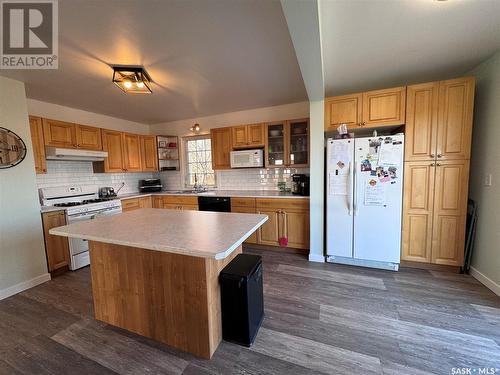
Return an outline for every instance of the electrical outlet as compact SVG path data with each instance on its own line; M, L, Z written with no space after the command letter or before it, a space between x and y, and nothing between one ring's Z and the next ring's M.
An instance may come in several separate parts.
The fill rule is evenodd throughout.
M489 173L484 176L484 186L492 186L492 175L493 174Z

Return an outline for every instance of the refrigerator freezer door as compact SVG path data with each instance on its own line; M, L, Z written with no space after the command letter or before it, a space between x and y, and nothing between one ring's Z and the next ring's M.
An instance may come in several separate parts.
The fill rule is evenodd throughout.
M388 137L372 138L360 138L355 140L356 179L355 184L354 249L354 258L372 261L398 263L400 262L401 227L402 205L403 171L403 161L404 135L394 135L389 143L384 143ZM375 141L381 138L381 145L377 147Z
M327 176L326 180L327 184L326 188L327 194L327 212L326 219L327 255L343 257L353 257L353 216L354 162L353 158L354 154L354 139L341 139L339 140L327 139Z

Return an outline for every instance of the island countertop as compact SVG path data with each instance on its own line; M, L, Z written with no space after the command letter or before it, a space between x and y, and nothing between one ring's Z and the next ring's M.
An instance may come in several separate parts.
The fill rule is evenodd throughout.
M51 229L50 234L93 241L139 248L206 258L224 259L243 243L252 233L268 220L267 215L253 214L191 211L163 210L144 208L116 215L100 217L94 220L79 222L64 226Z

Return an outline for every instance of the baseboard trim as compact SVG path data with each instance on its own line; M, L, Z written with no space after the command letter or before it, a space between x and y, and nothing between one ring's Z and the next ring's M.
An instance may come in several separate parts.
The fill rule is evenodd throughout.
M496 294L496 295L500 296L500 285L496 283L488 277L473 267L471 265L470 270L470 275L472 276L481 283Z
M319 262L324 263L325 261L325 257L321 255L315 254L311 254L310 252L308 259L309 261L314 262Z
M4 289L0 290L0 300L4 299L11 296L36 286L50 280L51 278L50 274L46 273L29 280L25 281Z

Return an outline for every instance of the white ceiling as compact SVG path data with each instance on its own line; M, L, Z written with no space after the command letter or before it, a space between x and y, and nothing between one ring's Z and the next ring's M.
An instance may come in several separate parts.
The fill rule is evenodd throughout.
M327 96L413 83L429 81L461 75L491 55L500 48L500 0L452 0L446 1L424 0L323 0L320 4L325 86Z
M269 0L171 0L167 1L153 0L59 0L59 70L1 71L0 74L25 81L28 97L40 100L149 124L307 100L307 95L280 2ZM126 95L111 83L112 71L108 64L121 64L144 65L155 82L152 95Z

